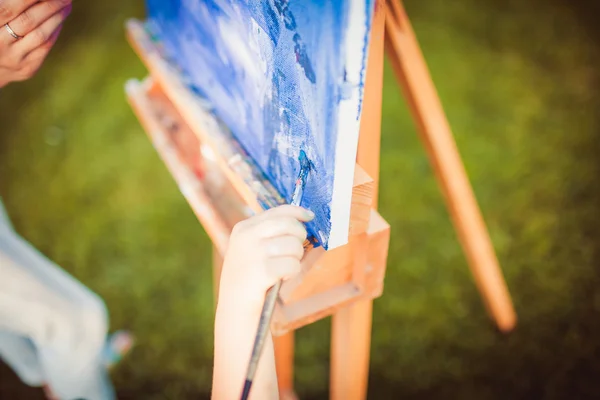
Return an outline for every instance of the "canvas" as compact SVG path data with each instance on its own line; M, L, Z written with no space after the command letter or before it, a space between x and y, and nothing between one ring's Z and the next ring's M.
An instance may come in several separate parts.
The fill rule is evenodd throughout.
M327 250L347 243L354 171L355 166L370 26L374 0L321 1L311 0L262 0L248 1L220 0L147 0L150 28L162 43L166 56L180 67L193 90L209 101L216 116L222 120L286 200L290 202L299 169L298 155L301 149L305 151L313 167L306 183L302 205L312 210L317 216L307 227Z

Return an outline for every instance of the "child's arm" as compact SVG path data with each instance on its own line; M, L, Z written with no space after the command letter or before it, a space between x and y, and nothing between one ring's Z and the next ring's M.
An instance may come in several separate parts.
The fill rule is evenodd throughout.
M212 399L217 400L236 400L240 398L266 291L280 279L290 277L299 272L301 259L304 253L303 244L307 234L303 222L309 222L314 216L311 212L295 206L282 206L265 212L240 223L233 230L225 257L221 277L215 325L215 354ZM270 400L279 399L272 336L268 335L253 384L250 399Z

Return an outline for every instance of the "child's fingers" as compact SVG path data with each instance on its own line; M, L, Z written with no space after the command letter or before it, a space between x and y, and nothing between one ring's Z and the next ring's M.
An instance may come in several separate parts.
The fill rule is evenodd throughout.
M294 257L277 257L275 258L271 258L267 261L266 266L266 271L269 277L274 281L281 279L286 279L293 276L297 274L301 271L300 263L298 259Z
M300 260L303 256L304 250L302 241L293 236L280 236L275 238L267 239L265 243L265 254L267 258L282 257L294 257Z
M307 233L306 229L303 224L296 219L291 217L283 217L276 219L266 219L258 228L260 237L265 239L288 235L296 237L303 242L306 239Z
M301 207L290 205L282 205L275 208L266 211L263 215L264 219L270 218L287 217L291 217L303 222L311 221L314 217L314 213L309 210L305 209Z

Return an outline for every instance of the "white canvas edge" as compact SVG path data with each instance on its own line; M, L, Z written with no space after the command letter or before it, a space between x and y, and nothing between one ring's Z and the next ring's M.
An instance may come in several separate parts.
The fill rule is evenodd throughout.
M333 190L330 208L331 229L327 248L330 250L348 243L352 197L352 192L359 136L360 120L356 115L360 102L361 89L357 86L352 92L352 96L348 99L341 101L339 105L337 138L335 158ZM368 54L369 42L366 47L356 45L365 42L367 19L365 0L350 0L351 6L349 17L347 36L345 42L347 79L351 82L360 83L363 62L367 62L365 50Z

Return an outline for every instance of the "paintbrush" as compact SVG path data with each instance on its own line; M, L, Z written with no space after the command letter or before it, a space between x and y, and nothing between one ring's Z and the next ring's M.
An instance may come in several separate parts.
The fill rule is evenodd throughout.
M247 371L246 378L241 398L243 400L247 400L249 395L260 357L261 356L265 341L270 331L270 325L275 306L282 283L282 279L267 291L264 304L262 310L251 356ZM307 178L312 168L312 164L306 155L305 150L300 150L299 158L300 166L299 176L296 181L291 203L293 205L300 206Z

